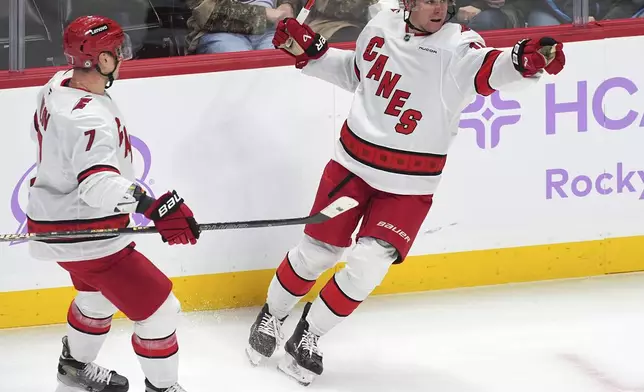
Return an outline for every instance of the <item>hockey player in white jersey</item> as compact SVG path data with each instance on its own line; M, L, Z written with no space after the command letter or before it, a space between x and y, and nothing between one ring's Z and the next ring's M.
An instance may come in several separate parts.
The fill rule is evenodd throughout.
M329 48L323 37L291 17L279 23L273 43L294 57L296 67L305 74L322 79L354 93L352 106L335 145L335 157L329 161L322 175L312 209L313 214L340 196L350 196L359 202L359 207L325 223L306 226L301 242L287 252L268 288L267 300L251 328L247 353L254 364L273 354L282 336L281 327L284 320L301 298L309 292L322 272L334 266L352 242L351 236L362 218L355 244L348 254L346 267L335 273L312 303L308 303L294 332L285 344L286 355L279 365L281 370L306 385L323 372L323 357L317 341L353 312L382 281L392 264L403 262L432 204L432 198L440 182L449 147L457 133L461 111L479 94L487 96L500 89L529 87L538 83L543 73L558 74L566 63L562 44L551 38L522 40L509 50L488 49L480 35L459 24L447 23L455 11L454 2L445 0L405 0L404 9L383 10L368 23L357 39L355 51Z
M37 171L30 183L27 212L29 233L56 231L128 227L131 213L141 213L154 222L164 242L170 244L195 244L200 234L192 212L176 192L168 192L157 199L150 197L137 185L133 169L133 157L126 121L106 91L117 77L122 61L132 58L130 40L118 24L106 17L86 16L74 20L64 31L64 52L71 70L58 72L39 92L32 127L32 136L37 145ZM67 316L68 326L58 366L58 391L126 392L129 388L128 378L94 363L110 328L113 315L119 310L135 323L131 343L145 374L145 392L185 392L178 382L178 344L175 332L181 311L180 303L172 292L172 282L148 259L135 249L135 243L128 236L30 241L30 252L36 258L56 262L69 273L77 294L70 305Z

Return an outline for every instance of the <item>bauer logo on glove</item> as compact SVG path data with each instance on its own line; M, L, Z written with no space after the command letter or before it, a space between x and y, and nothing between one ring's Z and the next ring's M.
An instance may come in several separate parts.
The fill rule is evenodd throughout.
M563 43L549 37L544 37L538 40L526 39L521 40L515 44L512 50L512 61L515 68L518 71L524 76L529 77L534 75L543 70L550 74L556 75L564 69L566 59L563 50Z
M173 210L174 207L183 201L178 195L175 190L172 194L164 203L160 205L157 211L158 217L161 218L165 216L168 212Z

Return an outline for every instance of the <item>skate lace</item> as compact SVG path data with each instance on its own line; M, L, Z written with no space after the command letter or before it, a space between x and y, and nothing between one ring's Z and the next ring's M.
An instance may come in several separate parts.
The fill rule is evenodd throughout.
M109 384L111 380L112 372L108 369L104 368L93 363L88 363L83 370L83 372L87 378L95 382Z
M279 321L278 321L276 317L269 314L264 314L260 323L258 327L258 331L275 338L279 341L278 342L284 339L284 335L281 331L281 325Z
M322 356L322 352L320 350L318 346L318 342L319 336L309 331L304 331L304 333L300 345L303 349L308 351L310 357L314 354Z

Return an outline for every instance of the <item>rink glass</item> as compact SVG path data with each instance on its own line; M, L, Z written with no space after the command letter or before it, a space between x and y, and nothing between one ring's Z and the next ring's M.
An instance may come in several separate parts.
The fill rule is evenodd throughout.
M134 59L186 56L186 36L189 31L186 23L192 12L183 0L0 0L0 70L20 71L29 68L67 65L62 50L62 33L66 25L78 16L91 14L107 16L117 21L131 38ZM377 0L349 0L329 0L324 15L334 15L342 21L343 15L361 15L363 25L367 22L370 14L363 10ZM579 26L588 23L589 9L594 6L594 0L574 0L573 14L570 23ZM379 0L387 9L398 5L398 0ZM514 2L531 1L537 8L537 0L507 0L508 5ZM351 4L356 4L361 10L350 10ZM424 0L428 2L437 2L446 0ZM453 21L461 23L458 15ZM309 18L315 17L314 11ZM462 4L468 3L462 0Z

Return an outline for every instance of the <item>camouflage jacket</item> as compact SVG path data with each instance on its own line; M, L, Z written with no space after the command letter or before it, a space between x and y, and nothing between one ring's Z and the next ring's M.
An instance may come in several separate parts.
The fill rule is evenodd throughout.
M369 7L377 3L379 0L317 0L305 22L315 31L326 37L327 39L332 38L335 32L345 27L355 27L361 29L369 22ZM295 9L296 16L304 2L301 2Z
M236 0L187 0L188 5L192 11L192 15L187 22L189 30L187 38L188 52L194 53L200 37L209 32L228 32L242 34L263 34L270 25L266 18L265 8L257 5L240 3ZM335 22L341 22L345 24L363 26L369 21L368 10L370 6L378 2L378 0L317 0L306 22L312 25L313 30L317 30L318 25ZM283 4L290 4L296 16L306 0L277 0L276 6Z
M315 4L306 22L316 19L325 19L358 22L364 25L368 22L368 9L371 5L376 4L379 0L316 0Z
M187 22L188 32L186 39L188 53L194 53L201 36L207 33L226 32L251 35L264 33L271 24L266 17L266 8L259 5L245 4L236 0L185 0L192 13ZM296 0L277 0L277 6L286 3L290 4L294 7L300 3ZM294 10L296 14L300 8Z

